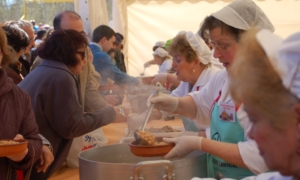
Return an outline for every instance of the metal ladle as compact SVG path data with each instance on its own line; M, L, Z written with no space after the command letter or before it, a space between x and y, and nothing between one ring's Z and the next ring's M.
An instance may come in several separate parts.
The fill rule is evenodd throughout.
M155 105L151 103L151 105L149 106L147 114L145 120L141 129L141 131L144 131L146 125L150 117L152 110L154 106ZM152 97L156 97L159 93L161 88L161 84L158 82L156 84L156 89ZM134 131L134 136L137 142L139 142L141 139L137 132L137 130Z
M140 76L144 76L145 75L145 71L146 67L144 67L144 69L142 73L140 73Z

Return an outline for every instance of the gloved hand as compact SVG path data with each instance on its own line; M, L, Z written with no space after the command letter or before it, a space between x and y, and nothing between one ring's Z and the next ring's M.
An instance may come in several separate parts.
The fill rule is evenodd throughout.
M160 73L156 75L155 76L151 83L154 84L156 84L158 82L162 84L163 84L167 81L167 77L168 73Z
M179 98L175 97L161 93L159 93L159 95L153 98L151 98L150 102L154 104L156 109L165 111L169 112L173 112L177 109L178 105L178 99Z
M145 64L144 62L144 68L148 68L147 67L151 66L151 64L148 60Z
M185 156L195 150L201 150L202 137L188 136L179 136L181 137L169 138L163 138L163 141L167 143L175 143L175 147L171 149L171 151L166 155L163 158L167 159L179 157L180 158Z
M198 132L189 131L185 131L181 134L179 135L181 136L198 136Z

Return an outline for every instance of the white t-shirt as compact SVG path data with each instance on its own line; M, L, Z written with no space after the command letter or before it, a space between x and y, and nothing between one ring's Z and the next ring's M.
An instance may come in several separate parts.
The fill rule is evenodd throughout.
M170 70L172 66L172 60L171 59L167 59L159 66L159 70L158 73L167 73L169 69Z
M279 173L277 172L271 172L269 173L264 173L260 174L257 176L252 176L241 179L243 180L291 180L294 178L290 176L283 176ZM190 180L216 180L213 178L193 178ZM234 179L228 178L222 178L222 180L232 180Z
M229 86L229 81L226 69L225 69L216 73L211 79L206 86L203 87L201 91L189 93L189 95L193 98L194 102L197 107L197 116L193 119L198 121L201 125L209 125L210 119L210 111L215 100L219 95L220 89L222 92L221 96L218 102L234 103L229 93L228 84ZM245 134L244 138L245 142L239 142L238 147L243 161L252 172L256 174L262 173L267 171L268 169L264 162L263 158L260 156L259 151L256 144L254 140L250 139L248 136L248 132L251 127L251 123L246 113L243 109L243 106L241 105L237 112L237 116L242 127L243 127ZM207 138L210 138L210 130L209 127L206 131Z
M258 175L259 176L253 176L244 178L241 180L291 180L294 178L291 176L283 176L278 172L271 172L267 173L263 173Z
M220 69L215 66L209 66L208 68L204 69L204 70L198 78L197 81L192 88L191 90L190 87L190 83L181 81L179 85L176 89L172 91L171 96L180 97L186 96L188 93L196 91L200 91L209 81ZM199 123L197 122L199 121L193 121L198 128L201 129L205 129L210 125L203 125Z

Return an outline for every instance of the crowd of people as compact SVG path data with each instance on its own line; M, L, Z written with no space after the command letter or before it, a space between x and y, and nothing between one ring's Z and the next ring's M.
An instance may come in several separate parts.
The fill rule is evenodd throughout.
M201 150L207 153L208 178L215 179L227 178L238 179L300 179L300 108L299 104L300 92L299 82L300 50L300 34L296 33L284 39L273 34L275 28L264 12L251 0L235 0L224 8L206 17L203 21L197 34L190 31L180 31L173 39L166 42L157 41L152 49L153 59L144 63L144 69L154 64L159 65L159 70L152 82L170 83L175 87L170 95L160 94L150 100L163 114L173 113L181 115L186 131L179 137L162 139L168 143L175 143L175 147L163 158L169 159L183 157L195 150ZM122 103L122 94L112 95L98 90L112 82L121 89L124 84L134 86L141 84L141 80L127 74L122 50L124 37L105 24L94 28L90 43L85 33L82 18L74 11L64 11L54 16L53 27L37 29L33 21L22 20L8 21L1 24L0 33L0 102L1 124L0 139L28 140L28 148L23 152L13 156L0 157L0 176L17 179L25 175L29 179L47 179L64 163L72 147L72 141L85 134L98 129L118 119L126 118L115 106Z

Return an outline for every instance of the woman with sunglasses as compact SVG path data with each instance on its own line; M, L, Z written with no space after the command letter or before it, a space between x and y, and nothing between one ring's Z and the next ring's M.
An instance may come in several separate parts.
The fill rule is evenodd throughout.
M111 106L106 106L96 111L85 113L81 104L81 96L78 76L84 69L87 59L86 49L87 45L86 39L78 32L74 30L55 30L48 39L37 48L37 54L44 60L18 85L30 95L40 132L49 140L53 148L54 160L45 173L36 173L31 177L34 179L45 179L51 175L55 170L60 167L65 160L69 152L73 139L74 138L92 131L110 123L115 119L115 110Z
M244 110L242 104L235 104L229 93L229 81L227 71L233 61L239 46L238 42L241 34L249 29L253 26L263 29L268 29L273 32L275 29L267 17L257 5L251 0L236 0L210 16L206 17L199 31L202 36L208 31L210 42L214 49L214 57L219 59L225 68L214 75L201 91L191 93L187 96L179 98L167 96L161 96L152 98L151 102L155 104L158 109L175 113L197 120L202 124L210 124L210 126L201 137L191 136L184 136L176 138L166 138L165 142L173 142L177 144L164 158L182 157L195 150L202 150L208 153L208 177L219 178L224 177L238 179L254 174L265 172L267 168L262 158L259 153L256 143L248 137L247 133L251 127L251 123Z

